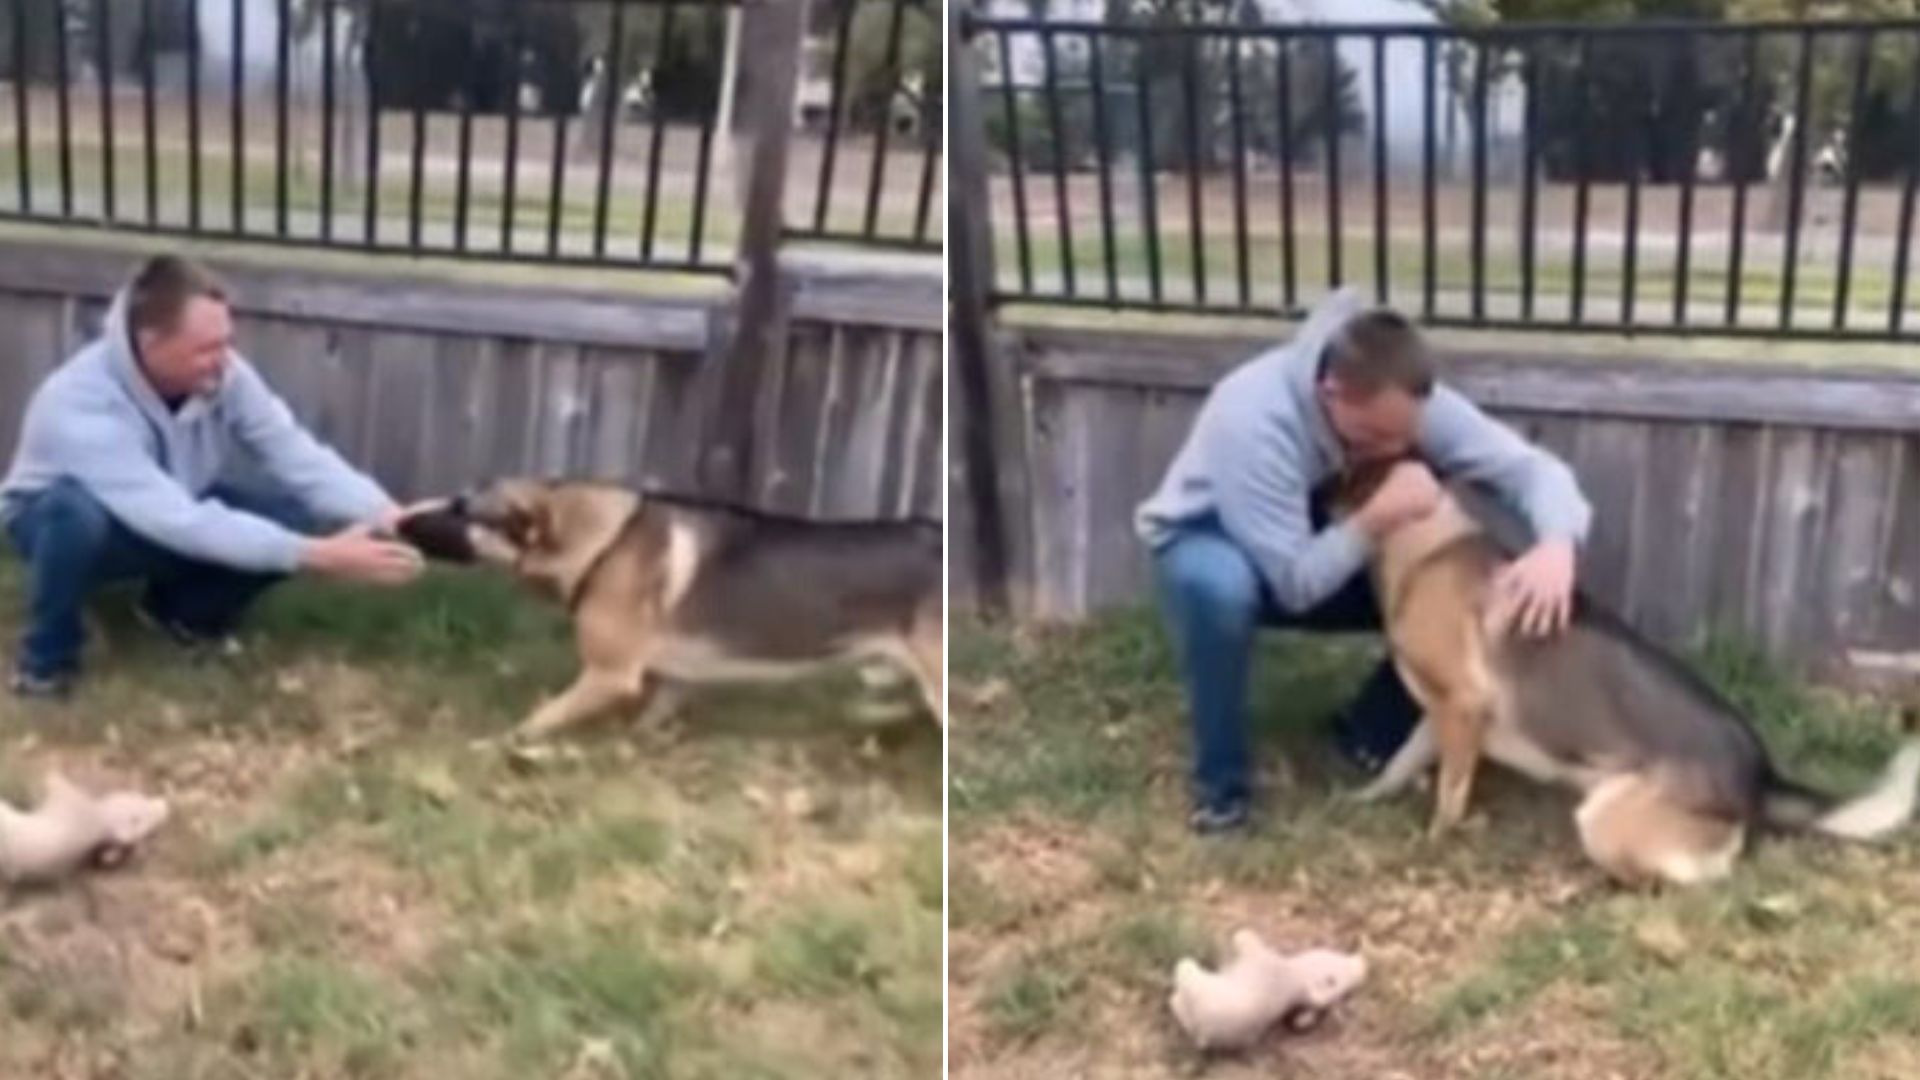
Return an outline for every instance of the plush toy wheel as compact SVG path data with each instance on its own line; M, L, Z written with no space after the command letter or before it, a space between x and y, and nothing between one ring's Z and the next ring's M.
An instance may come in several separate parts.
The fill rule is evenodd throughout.
M1287 1031L1297 1034L1308 1032L1318 1027L1324 1020L1327 1014L1326 1009L1307 1004L1300 1004L1282 1014L1281 1023Z

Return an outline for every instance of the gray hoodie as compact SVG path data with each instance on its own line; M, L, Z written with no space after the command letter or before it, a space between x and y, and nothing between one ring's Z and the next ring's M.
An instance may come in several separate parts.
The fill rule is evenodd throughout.
M1152 550L1165 546L1187 525L1211 518L1249 554L1282 609L1300 614L1332 595L1363 566L1368 554L1365 535L1349 521L1313 531L1308 503L1313 490L1343 469L1343 453L1316 394L1319 359L1330 337L1364 306L1354 291L1342 289L1321 302L1290 341L1258 355L1228 374L1213 388L1157 491L1136 511L1136 531ZM1418 452L1447 478L1482 483L1524 515L1535 536L1585 542L1593 513L1569 468L1450 389L1438 385L1423 408L1416 440Z
M140 369L127 332L124 290L113 302L99 339L88 344L54 371L35 392L27 408L13 464L0 489L0 518L11 519L27 497L66 477L78 482L128 529L159 546L194 559L256 572L290 572L297 567L304 538L280 525L205 497L214 484L230 477L229 467L246 459L321 519L347 524L374 520L392 501L383 489L305 431L287 406L239 354L232 355L217 388L169 410Z

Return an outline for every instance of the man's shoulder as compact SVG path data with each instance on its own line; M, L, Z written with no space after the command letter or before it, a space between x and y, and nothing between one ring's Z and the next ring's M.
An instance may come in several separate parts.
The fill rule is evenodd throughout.
M1215 422L1287 427L1300 420L1299 400L1291 384L1285 356L1277 356L1270 351L1255 356L1235 367L1216 382L1209 392L1203 411Z
M1451 433L1474 430L1494 419L1471 399L1446 382L1436 382L1422 411L1423 426L1436 433Z
M217 396L218 404L228 409L246 410L257 406L264 397L273 397L273 391L256 367L239 354L233 353L222 379Z
M65 404L102 404L111 402L116 396L124 396L107 365L103 350L95 345L88 345L77 351L47 373L35 391L35 398Z

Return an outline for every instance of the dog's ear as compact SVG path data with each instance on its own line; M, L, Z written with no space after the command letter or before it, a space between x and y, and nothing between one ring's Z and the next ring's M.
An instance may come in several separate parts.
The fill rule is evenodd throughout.
M1367 502L1384 482L1398 459L1391 459L1352 464L1335 479L1327 504L1335 514L1343 517L1354 512Z
M1352 464L1334 480L1327 504L1335 514L1343 517L1355 511L1374 495L1396 466L1404 462L1432 465L1422 456L1413 450L1397 456ZM1444 484L1446 479L1435 469L1435 478Z

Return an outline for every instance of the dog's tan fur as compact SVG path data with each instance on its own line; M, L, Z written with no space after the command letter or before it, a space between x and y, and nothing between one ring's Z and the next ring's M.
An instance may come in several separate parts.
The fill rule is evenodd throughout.
M1429 833L1437 836L1459 824L1467 812L1477 767L1484 756L1541 781L1573 788L1584 795L1574 817L1584 851L1604 871L1622 882L1694 884L1725 877L1743 847L1751 822L1766 818L1859 840L1883 834L1911 817L1920 746L1911 741L1893 760L1875 790L1843 804L1828 800L1794 820L1768 800L1818 797L1774 775L1757 740L1743 742L1744 722L1711 702L1698 711L1682 708L1648 718L1622 716L1624 697L1611 696L1610 679L1657 670L1644 653L1605 653L1594 641L1618 642L1603 629L1579 625L1546 642L1525 640L1501 621L1490 594L1503 558L1479 525L1449 493L1430 516L1391 532L1374 547L1371 569L1394 664L1424 715L1412 738L1359 797L1367 801L1395 793L1437 761L1438 775ZM1647 738L1646 719L1674 730L1720 731L1734 750L1751 753L1750 767L1736 768L1712 752ZM1340 513L1359 505L1384 476L1384 468L1350 476L1335 501ZM1529 712L1520 706L1528 693L1535 704ZM1727 798L1729 786L1745 794Z
M775 676L810 668L823 661L771 661L730 651L725 643L687 630L683 607L718 545L720 527L699 512L608 485L509 480L492 485L481 495L488 524L474 524L469 532L477 554L570 605L581 671L569 687L537 708L515 731L522 738L544 738L614 709L644 705L643 722L660 718L680 702L679 684ZM942 623L938 588L921 597L903 626L883 621L863 629L858 639L834 645L831 659L895 663L912 677L926 707L937 720L942 719Z

